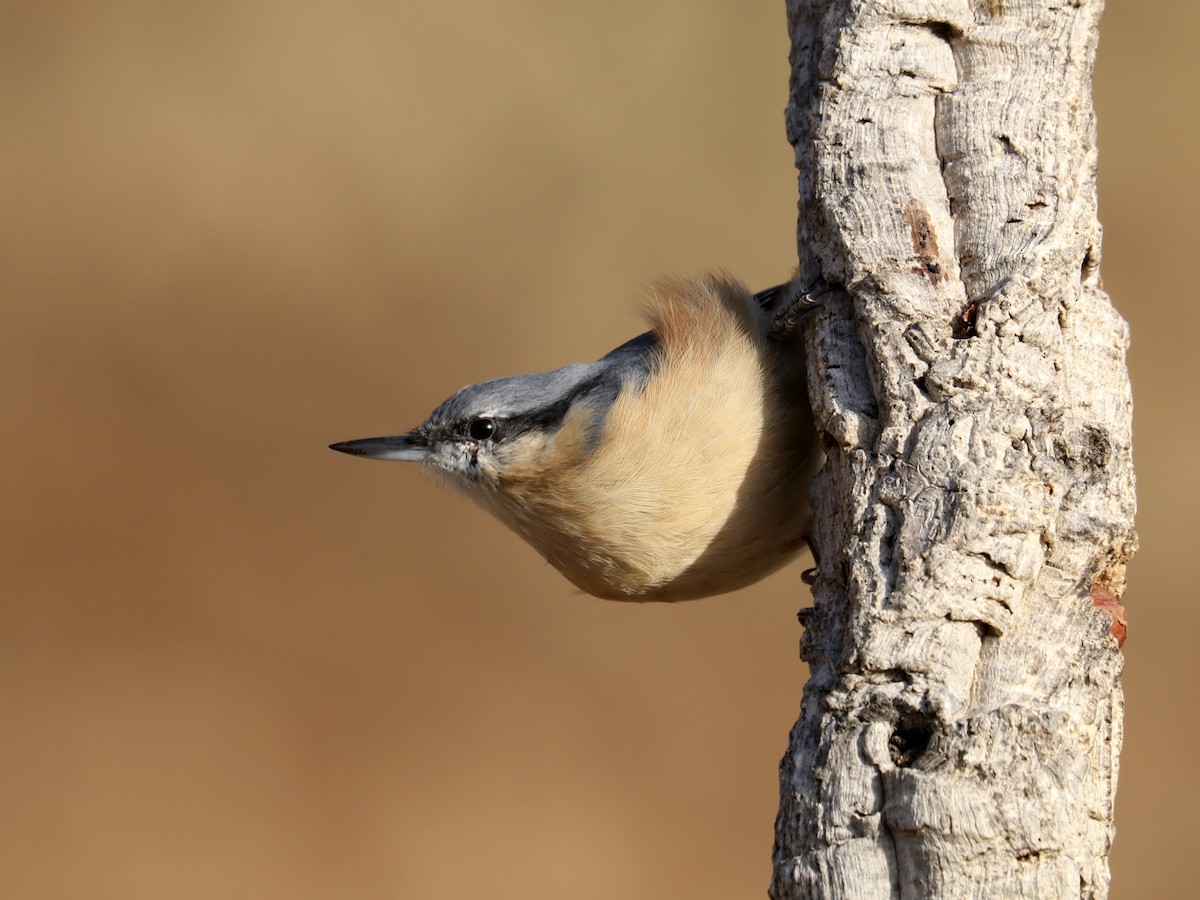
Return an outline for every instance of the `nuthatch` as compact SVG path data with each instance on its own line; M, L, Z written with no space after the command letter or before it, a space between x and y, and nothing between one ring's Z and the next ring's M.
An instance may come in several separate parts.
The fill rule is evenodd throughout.
M494 379L463 388L439 406L424 423L404 435L340 442L331 449L370 458L416 462L477 502L520 535L577 587L602 599L682 601L726 592L758 581L798 555L813 524L806 493L821 454L806 394L805 357L794 326L816 296L784 284L755 295L727 276L710 276L662 283L651 293L646 311L654 329L622 345L595 362L534 374Z

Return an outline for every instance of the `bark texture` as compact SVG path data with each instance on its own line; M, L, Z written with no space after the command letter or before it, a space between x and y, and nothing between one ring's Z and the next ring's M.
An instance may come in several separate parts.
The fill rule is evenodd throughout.
M813 486L820 529L818 576L800 648L812 675L783 762L771 896L777 898L1106 897L1122 714L1118 626L1125 565L1135 548L1130 391L1123 357L1129 334L1100 286L1091 77L1102 2L1011 0L788 0L793 69L787 122L800 173L800 273L847 286L827 299L809 335L811 393L819 426L826 434L827 462Z

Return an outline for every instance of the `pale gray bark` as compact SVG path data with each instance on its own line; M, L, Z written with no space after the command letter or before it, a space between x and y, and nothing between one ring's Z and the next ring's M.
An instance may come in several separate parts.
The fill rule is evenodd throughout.
M1135 549L1130 390L1124 363L1127 329L1100 286L1091 78L1101 1L788 0L793 72L787 122L800 173L800 271L847 287L827 297L809 332L811 393L829 457L813 488L820 520L818 576L801 649L812 674L781 770L781 798L771 895L776 898L1106 897L1122 712L1118 631L1125 564Z

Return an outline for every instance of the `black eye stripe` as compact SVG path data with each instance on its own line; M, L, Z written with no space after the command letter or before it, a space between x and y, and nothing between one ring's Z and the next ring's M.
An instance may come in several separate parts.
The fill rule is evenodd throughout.
M550 431L559 427L572 407L580 398L599 390L610 391L614 399L620 390L620 377L614 378L611 373L602 373L596 377L580 383L568 394L558 401L546 407L513 417L506 421L506 429L511 426L517 432L538 429Z
M448 429L447 437L453 440L467 439L479 443L486 441L497 443L530 431L552 431L560 427L565 417L575 403L585 396L595 394L605 397L602 407L607 408L620 392L623 382L615 373L606 372L578 384L575 388L555 402L543 407L503 417L479 416L463 419Z

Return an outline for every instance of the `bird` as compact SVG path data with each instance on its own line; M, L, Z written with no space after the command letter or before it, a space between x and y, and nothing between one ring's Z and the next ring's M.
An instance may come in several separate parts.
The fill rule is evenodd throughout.
M498 378L461 388L407 434L332 443L332 450L365 458L415 463L482 507L519 535L579 590L602 599L633 601L687 601L737 590L774 572L803 552L814 525L807 488L823 457L807 394L806 361L799 326L830 288L822 282L802 289L796 280L753 294L730 275L717 273L659 281L650 290L643 307L651 329L596 360L539 373Z

